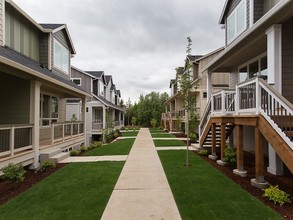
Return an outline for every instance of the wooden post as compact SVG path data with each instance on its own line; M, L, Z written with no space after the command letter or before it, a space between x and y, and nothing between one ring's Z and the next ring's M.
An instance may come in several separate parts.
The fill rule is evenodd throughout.
M212 125L212 152L211 152L214 157L216 154L216 125L214 122Z
M224 151L226 147L226 125L225 123L221 123L221 160L224 161Z
M264 180L264 156L263 141L263 137L258 128L259 127L255 127L255 161L256 181L260 183L266 182Z
M241 125L237 125L236 128L236 139L237 155L237 168L239 171L243 171L244 170L243 166L244 164L243 147L243 126Z

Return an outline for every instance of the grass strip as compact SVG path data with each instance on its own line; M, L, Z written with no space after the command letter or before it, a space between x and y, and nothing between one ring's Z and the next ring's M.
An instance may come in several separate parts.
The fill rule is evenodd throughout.
M131 139L126 139L118 140L110 144L104 145L100 147L89 151L84 154L84 156L95 156L114 155L128 155L135 140L134 138L129 138Z
M138 133L138 131L123 131L125 132L121 132L121 133L123 137L136 137Z
M275 213L271 208L267 207L261 202L252 196L235 183L213 167L206 161L194 154L190 154L190 167L184 166L185 162L185 152L179 151L159 151L158 153L165 171L166 175L174 196L181 215L182 219L186 220L201 219L253 219L282 219L282 217Z
M0 207L0 219L19 220L41 220L85 219L100 219L105 208L116 183L123 166L125 162L101 162L97 163L75 163L69 164L17 197Z
M154 138L175 138L176 136L172 134L166 133L151 133L151 136Z
M156 128L149 128L151 134L152 133L166 133L166 131L162 129Z
M186 145L183 141L179 140L153 140L156 147L174 146L186 146Z

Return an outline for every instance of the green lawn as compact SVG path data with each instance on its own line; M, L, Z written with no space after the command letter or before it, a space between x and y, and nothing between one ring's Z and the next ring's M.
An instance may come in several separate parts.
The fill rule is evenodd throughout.
M84 156L94 156L113 155L128 155L133 144L135 140L135 138L131 138L129 139L124 139L116 141L110 144L104 145L100 147L89 151L84 154Z
M158 128L149 128L150 132L153 133L166 133L166 131Z
M245 191L231 180L215 169L207 162L195 154L190 154L190 161L191 167L185 167L185 152L179 151L158 151L163 166L182 218L183 220L206 219L262 219L266 220L271 219L283 219L278 214Z
M97 163L73 163L67 165L49 177L15 198L0 207L0 219L19 220L62 220L69 219L73 220L86 219L100 219L109 199L124 164L124 162L101 162Z
M155 138L175 138L176 136L172 134L166 133L151 133L152 137Z
M186 145L183 141L179 140L153 140L156 147L172 146L186 146Z
M121 132L121 133L123 137L136 137L138 133L138 131L123 131L125 132Z

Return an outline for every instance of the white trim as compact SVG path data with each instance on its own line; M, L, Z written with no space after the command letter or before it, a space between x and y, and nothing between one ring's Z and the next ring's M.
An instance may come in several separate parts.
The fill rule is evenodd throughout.
M48 69L51 70L52 70L52 35L53 34L49 33L48 46Z
M249 23L249 27L251 27L254 23L254 0L250 0L250 14Z
M81 86L82 85L82 78L78 78L79 77L71 78L71 81L78 80L80 81L79 84L76 83L78 86ZM75 83L75 82L74 83Z

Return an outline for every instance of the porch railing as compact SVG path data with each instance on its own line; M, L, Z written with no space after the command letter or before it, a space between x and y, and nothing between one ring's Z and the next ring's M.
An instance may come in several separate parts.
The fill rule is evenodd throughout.
M95 130L100 131L103 129L103 122L92 122L92 130L95 131Z
M27 150L33 148L32 143L32 141L33 125L7 125L3 126L0 126L0 156L4 156L8 155L12 156L16 153Z
M213 101L208 103L205 111L201 119L200 126L200 136L208 121L208 118L212 115L232 115L234 114L239 115L252 114L256 115L261 114L266 118L279 134L293 150L293 105L276 91L273 87L267 84L262 78L257 77L236 85L236 90L225 90L212 94L211 99Z
M53 123L51 129L52 127L52 143L53 143L66 140L69 139L71 139L77 136L85 134L84 133L84 122L80 121L76 122L72 122L58 123Z

